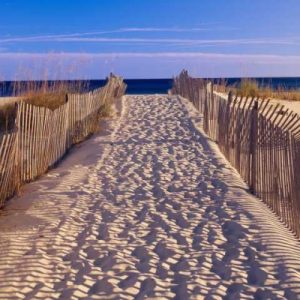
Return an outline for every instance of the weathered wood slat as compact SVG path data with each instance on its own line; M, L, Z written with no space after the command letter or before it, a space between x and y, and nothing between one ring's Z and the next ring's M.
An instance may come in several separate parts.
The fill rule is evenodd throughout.
M68 101L57 109L52 111L47 108L34 106L24 102L17 103L17 113L15 125L15 129L10 133L0 135L0 208L7 198L13 195L20 185L32 180L46 172L51 167L61 159L72 145L82 140L94 131L99 120L98 116L99 110L102 104L113 100L116 94L119 98L125 92L126 86L120 78L114 76L110 78L105 86L89 93L83 94L71 94L66 97Z
M217 142L224 155L238 171L251 188L252 192L260 197L300 239L300 178L297 174L300 163L300 117L280 104L272 105L270 100L252 98L251 100L229 95L227 99L214 92L212 83L198 79L190 78L186 72L182 72L179 77L175 78L172 93L188 98L203 115L203 129L208 135Z

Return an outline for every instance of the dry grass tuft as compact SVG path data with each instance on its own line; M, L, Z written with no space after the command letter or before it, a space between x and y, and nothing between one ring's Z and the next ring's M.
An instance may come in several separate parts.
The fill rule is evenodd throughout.
M293 89L289 90L282 87L275 89L269 86L261 87L256 80L252 79L242 79L239 85L232 86L228 86L224 81L214 85L216 91L221 92L227 92L231 91L235 94L244 97L252 97L267 98L284 100L295 101L300 101L300 89Z
M30 104L37 106L46 107L52 110L54 110L58 108L66 103L66 93L62 92L37 92L35 93L30 93L26 95L22 96L24 97L24 101Z
M112 103L110 102L108 103L106 103L101 106L99 110L99 117L105 118L107 117L111 117L113 114Z
M23 101L36 106L45 107L54 110L58 108L66 103L66 97L67 93L80 93L86 91L87 87L86 82L82 81L71 82L63 81L57 81L50 83L47 81L42 82L34 81L30 81L26 82L18 82L14 83L14 90L13 94L24 99ZM11 103L0 106L0 132L5 132L10 130L14 128L15 112L15 104Z

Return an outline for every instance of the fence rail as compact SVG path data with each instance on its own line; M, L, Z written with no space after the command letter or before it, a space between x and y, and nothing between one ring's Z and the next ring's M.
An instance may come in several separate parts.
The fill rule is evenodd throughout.
M4 205L5 201L17 191L20 185L33 180L37 177L43 174L63 157L67 151L72 145L81 141L96 130L99 120L99 115L103 107L108 104L115 98L121 97L125 92L126 86L120 77L111 76L105 86L101 88L85 94L68 94L66 98L66 103L53 111L45 107L39 107L24 102L16 103L16 113L15 128L10 132L0 135L0 207Z
M300 239L300 178L297 174L300 164L300 116L279 104L275 105L266 100L255 98L245 98L230 94L225 96L214 91L212 83L199 79L191 78L185 70L179 76L174 79L174 84L171 92L182 96L190 100L203 115L203 127L208 136L217 142L221 151L229 161L238 171L249 186L251 192L261 198Z

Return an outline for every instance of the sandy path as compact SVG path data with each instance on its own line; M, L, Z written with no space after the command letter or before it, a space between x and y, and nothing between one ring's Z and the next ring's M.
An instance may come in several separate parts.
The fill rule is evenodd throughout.
M0 299L7 299L300 299L300 244L292 235L260 201L247 193L244 183L200 129L201 118L185 100L163 96L131 96L126 99L122 116L111 121L106 135L99 135L84 143L57 168L36 182L25 187L21 196L11 201L0 217Z

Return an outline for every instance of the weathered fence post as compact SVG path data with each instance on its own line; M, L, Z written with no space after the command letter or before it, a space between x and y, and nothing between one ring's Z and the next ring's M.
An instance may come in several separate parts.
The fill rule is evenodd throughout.
M15 193L19 193L21 183L21 179L20 152L20 106L18 102L15 102L15 120L14 129L16 133L15 141L14 158L14 173L15 179Z
M106 85L95 93L96 101L90 97L90 93L72 95L68 94L64 95L64 99L66 103L53 111L45 107L39 107L22 101L15 103L15 108L14 129L0 134L0 207L2 207L6 199L17 193L21 184L32 180L46 171L49 167L54 165L63 156L73 143L73 132L75 132L76 122L84 125L80 127L80 135L84 138L94 131L89 120L94 120L94 116L98 113L103 99L108 95L112 98L119 89L120 84L125 88L122 80L111 82L112 78ZM83 101L73 102L79 99Z
M228 104L230 105L231 104L233 99L233 95L232 91L229 91L228 96Z
M208 115L208 102L210 97L209 94L209 90L211 83L212 82L208 82L206 85L205 90L204 109L203 114L203 127L206 134L208 133Z
M226 104L225 119L224 117L223 124L221 125L225 126L223 128L223 137L222 135L223 143L223 148L226 156L229 152L229 143L230 145L229 136L229 128L230 108L233 101L233 95L231 90L228 95L228 100Z
M216 133L220 148L226 158L234 165L248 185L251 192L261 198L300 238L300 177L298 173L300 158L300 119L298 114L288 110L282 112L281 104L273 105L269 104L269 100L265 102L261 99L253 98L244 98L230 93L227 99L213 92L213 87L211 82L206 81L197 95L191 85L198 86L197 81L190 78L186 72L182 72L175 82L175 90L189 98L192 103L195 95L199 97L201 109L203 116L203 129L210 138L214 139ZM285 141L287 136L290 141Z
M249 178L249 184L250 192L254 194L256 190L256 158L258 133L258 101L256 100L252 109L251 114L251 122L250 135L249 160L250 164L249 173L250 171Z
M215 118L214 114L215 110L214 93L214 84L212 80L211 82L210 91L210 95L209 110L209 134L216 142L214 131L215 133L215 125L214 118Z

